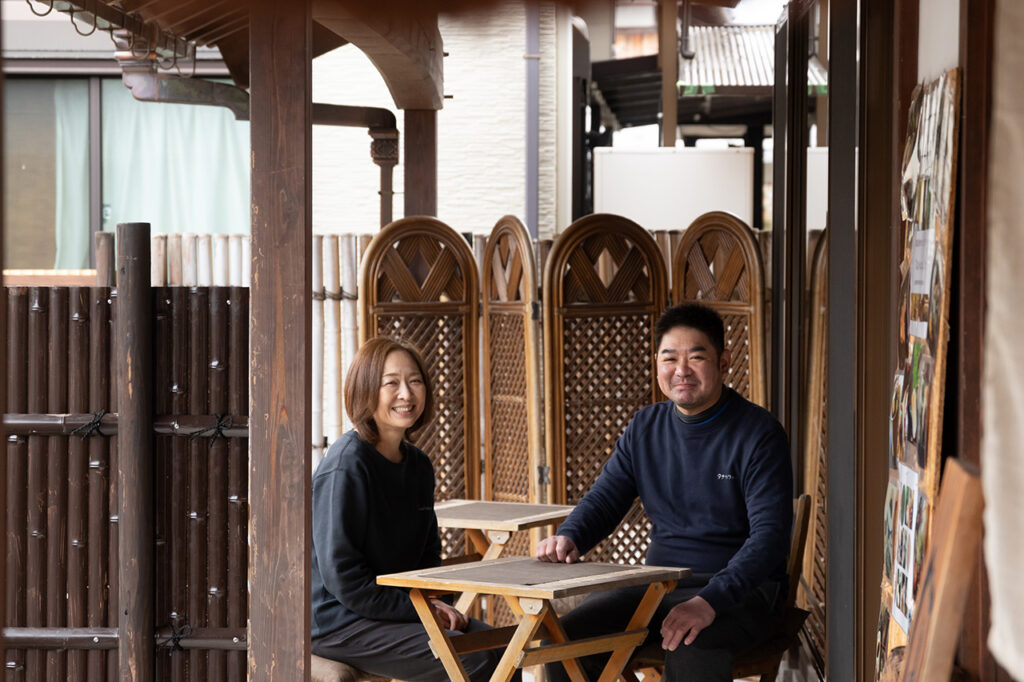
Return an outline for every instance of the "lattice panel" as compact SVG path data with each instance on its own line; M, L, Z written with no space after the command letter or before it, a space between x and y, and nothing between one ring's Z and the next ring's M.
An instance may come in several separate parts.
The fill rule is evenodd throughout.
M699 237L696 244L686 255L686 260L683 272L684 294L687 300L712 301L722 302L729 301L750 303L750 286L749 275L744 252L738 240L725 232L713 230Z
M563 362L565 421L564 425L566 496L568 504L575 504L593 484L614 449L616 441L637 411L651 402L651 322L649 314L622 314L603 317L571 317L564 320L564 336L565 357ZM612 537L594 550L600 557L616 556L633 563L642 560L647 548L648 537L643 530L650 527L640 508L635 508Z
M490 285L485 293L491 301L505 302L520 301L526 300L524 269L522 256L513 234L505 233L497 237L498 241L490 264L491 268Z
M570 254L567 267L562 276L563 295L566 302L577 303L599 303L646 302L651 300L651 282L644 254L633 244L620 235L602 232L586 238L582 245Z
M732 351L732 370L726 382L748 400L767 406L766 349L763 328L766 304L764 297L764 278L760 251L754 233L735 216L716 212L699 217L685 232L674 259L674 281L673 292L675 303L698 302L717 310L722 316L726 326L726 347Z
M750 378L751 348L749 339L750 327L748 315L736 315L724 314L722 316L725 327L725 348L731 351L732 362L725 383L747 399L752 399Z
M812 512L814 535L810 540L811 546L807 549L813 561L813 569L808 576L806 569L803 578L815 602L809 609L810 613L803 630L819 660L814 661L816 668L820 663L819 673L824 673L823 665L827 655L826 605L828 537L828 519L826 502L828 498L828 455L827 451L828 433L828 392L823 390L820 408L820 446L815 454L818 459ZM824 358L825 370L823 376L827 376L827 353Z
M434 417L416 435L416 444L430 456L434 467L436 483L435 501L467 497L464 399L463 326L461 317L456 315L443 315L429 316L381 314L377 316L377 334L401 340L418 348L427 366L434 392ZM443 531L442 536L444 556L462 555L465 544L462 532Z
M458 256L432 235L415 234L396 241L393 247L384 250L382 256L383 266L377 281L377 302L460 301L465 299L465 288L462 271L458 263Z

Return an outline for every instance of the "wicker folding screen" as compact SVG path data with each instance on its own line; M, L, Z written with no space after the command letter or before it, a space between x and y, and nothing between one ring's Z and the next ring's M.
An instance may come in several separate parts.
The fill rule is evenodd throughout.
M811 612L804 626L804 635L812 655L812 662L820 674L824 674L824 663L826 659L826 581L828 534L826 502L828 466L827 449L827 427L828 393L826 389L828 361L827 346L828 307L827 248L827 233L823 233L819 240L813 254L809 314L810 333L806 377L807 392L805 412L804 461L804 491L812 496L812 508L808 533L810 546L805 553L802 588L798 594L801 607Z
M487 240L482 259L483 363L484 484L483 499L516 502L547 502L547 486L538 480L538 467L547 464L542 459L540 397L541 383L536 319L533 313L538 301L537 273L531 240L521 222L513 216L505 216L498 221ZM512 536L506 546L504 555L527 555L531 553L530 533L522 531ZM499 599L488 601L488 622L502 625L514 622L507 606Z
M552 503L576 503L591 486L613 450L617 440L635 412L660 397L654 367L653 326L666 304L667 284L664 261L654 239L636 223L617 216L597 214L576 221L560 236L550 252L544 276L546 448L552 463ZM641 563L648 547L650 524L638 501L614 534L591 552L592 559L629 563Z
M765 302L764 272L757 240L751 229L738 218L725 212L710 212L699 217L687 228L676 252L673 264L673 300L676 304L687 301L702 303L718 311L723 317L726 328L726 348L732 351L732 363L726 383L746 398L762 406L767 406L766 351L764 328Z
M479 420L477 402L479 290L475 260L465 240L448 226L433 218L413 217L393 222L376 235L365 252L360 275L360 342L376 334L407 341L421 351L433 384L435 415L417 436L417 444L432 458L437 482L436 499L479 498ZM442 537L446 556L462 553L462 533L445 533Z

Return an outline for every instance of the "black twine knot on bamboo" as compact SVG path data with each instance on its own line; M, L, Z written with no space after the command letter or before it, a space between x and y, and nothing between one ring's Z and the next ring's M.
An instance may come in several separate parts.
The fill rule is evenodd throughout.
M210 427L203 429L197 431L188 436L189 442L201 437L210 436L210 444L214 443L218 438L227 438L224 433L225 429L230 429L233 425L233 421L231 415L223 415L215 414L216 424Z
M92 415L92 420L78 427L71 431L71 435L78 435L84 440L95 435L104 435L100 432L102 419L107 413L107 409L102 409Z
M192 628L189 623L186 623L179 628L170 625L170 637L168 641L165 645L169 647L168 655L172 655L176 651L184 651L184 647L181 646L180 641L192 635Z

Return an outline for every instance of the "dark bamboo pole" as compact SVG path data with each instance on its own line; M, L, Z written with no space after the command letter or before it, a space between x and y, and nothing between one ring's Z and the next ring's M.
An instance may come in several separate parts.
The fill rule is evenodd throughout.
M46 438L37 436L28 438L28 484L26 566L26 626L45 627L46 565L46 507L47 503L46 484ZM29 291L28 377L28 410L46 411L46 386L49 289L32 287ZM26 652L26 679L32 682L42 682L45 678L45 657L43 652L30 650Z
M205 627L207 614L206 568L207 541L208 465L209 447L206 440L193 439L188 442L189 461L188 508L189 512L188 537L188 621L193 628ZM188 414L197 415L206 414L208 397L207 366L209 311L209 288L197 287L189 291L189 375ZM207 660L205 651L191 650L189 654L189 679L193 682L204 682L207 678Z
M87 508L88 446L83 438L73 437L68 439L68 456L67 595L67 627L86 627L87 601ZM89 290L81 286L70 289L69 302L70 323L68 337L69 363L67 409L72 412L84 412L88 409L89 349ZM86 652L76 650L68 652L67 675L70 680L87 679Z
M227 625L232 628L245 628L248 613L247 572L247 525L248 515L247 484L248 439L232 438L228 446L227 569ZM232 287L230 292L228 409L233 414L238 414L248 409L249 399L249 356L248 351L249 289L242 287ZM229 680L242 680L246 673L246 652L230 652L227 656L227 674Z
M109 582L109 474L108 439L92 437L88 441L88 596L87 625L94 628L108 625ZM110 323L111 315L110 290L104 286L90 289L89 352L89 410L94 413L113 407L109 401L110 371ZM87 655L88 680L106 680L108 654L100 651L90 651Z
M154 507L155 535L155 577L156 593L154 622L158 630L172 624L170 620L172 586L170 569L171 559L169 506L171 494L170 461L171 443L169 438L157 436L155 440L155 473ZM173 352L171 323L172 319L170 290L164 286L153 290L154 308L154 359L155 385L154 404L157 414L170 414L172 407L172 385L171 360ZM168 679L171 666L169 657L158 655L156 675L160 679ZM159 269L160 264L154 262L154 266Z
M123 223L118 225L117 237L118 255L117 275L118 295L118 395L119 417L118 458L118 546L120 555L118 583L119 678L125 682L146 682L154 679L155 647L154 641L153 486L153 426L152 301L150 287L150 231L148 223Z
M187 520L188 470L187 443L180 439L174 439L171 444L170 467L171 482L169 511L170 519L170 551L171 611L169 615L171 628L183 628L187 618L185 601L187 585ZM172 409L175 414L184 414L188 404L188 321L188 289L179 286L171 288L172 341L171 368L171 397ZM185 682L185 656L180 652L171 652L171 681Z
M26 624L25 596L26 574L27 456L27 438L9 436L7 440L6 494L6 560L5 598L8 623L18 626ZM7 380L6 395L8 408L17 411L27 411L27 363L28 291L23 287L7 288ZM22 682L25 678L25 654L23 650L7 649L5 660L7 679L13 682Z
M65 627L67 614L67 565L66 560L68 472L67 438L50 436L47 440L47 454L46 593L46 626L51 627ZM50 289L47 394L48 411L58 413L67 411L68 331L68 290L62 286ZM60 682L66 679L66 653L61 651L47 652L47 681Z
M248 665L250 682L309 680L310 626L311 507L309 462L311 442L311 361L309 353L311 333L311 87L312 25L310 0L281 3L274 0L254 0L250 10L250 39L252 256L250 338L251 370L249 490L249 577L250 603Z
M220 628L226 626L227 575L226 571L227 547L227 443L225 439L216 438L211 440L203 439L202 445L208 450L209 482L208 501L207 572L208 628ZM228 345L229 333L228 288L214 287L209 290L209 347L208 362L209 390L208 413L223 415L228 413L229 369ZM208 681L213 682L224 682L226 673L226 655L220 651L211 651L208 655Z
M119 542L119 516L120 512L119 491L118 439L116 435L108 439L107 455L108 459L108 569L108 610L106 626L117 628L119 621L119 585L120 565ZM121 337L118 327L118 293L116 289L111 289L110 324L109 329L111 335L108 389L106 402L111 412L117 412L118 396L120 389L119 376L122 352L118 341ZM120 648L107 652L107 682L120 682Z

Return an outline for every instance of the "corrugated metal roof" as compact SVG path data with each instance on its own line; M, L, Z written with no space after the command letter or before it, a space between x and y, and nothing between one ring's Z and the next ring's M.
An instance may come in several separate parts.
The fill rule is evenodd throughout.
M689 30L691 49L696 53L693 59L680 58L679 75L680 96L707 94L743 94L774 87L775 25L734 25L730 26L691 26ZM808 86L822 93L827 83L827 72L816 57L811 57L808 70Z

